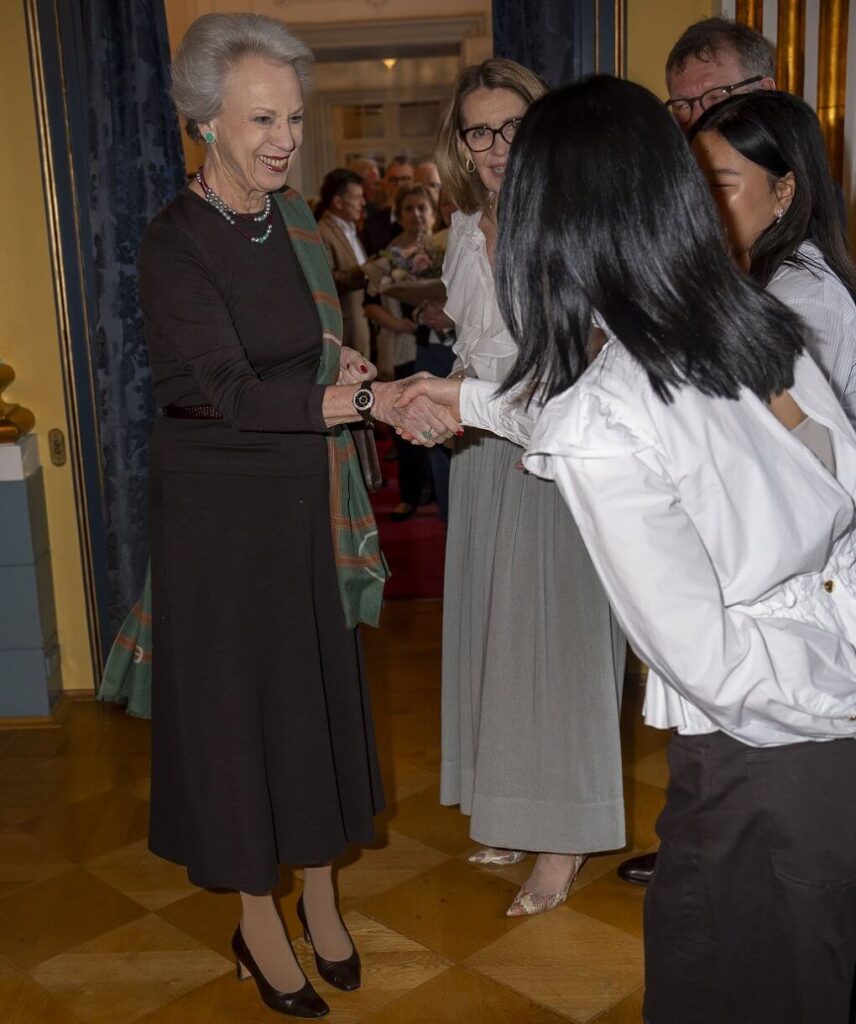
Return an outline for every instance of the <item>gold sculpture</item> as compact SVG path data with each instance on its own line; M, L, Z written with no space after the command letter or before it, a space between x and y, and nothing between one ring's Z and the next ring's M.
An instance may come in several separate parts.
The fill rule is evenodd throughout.
M28 432L35 425L35 417L31 411L17 404L4 401L2 392L15 380L15 373L11 366L0 363L0 444L14 443L20 437Z

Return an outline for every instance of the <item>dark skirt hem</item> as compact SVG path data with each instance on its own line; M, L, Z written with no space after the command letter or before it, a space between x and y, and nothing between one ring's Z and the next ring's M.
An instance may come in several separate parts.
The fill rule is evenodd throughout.
M186 869L190 883L201 889L217 891L221 890L243 892L253 895L265 895L273 891L279 883L279 870L273 873L269 883L259 884L258 879L239 881L233 877L228 880L216 879L196 872L187 862L187 858L177 852L168 852L166 847L160 847L149 838L147 849L156 856ZM291 857L281 860L277 867L289 869L324 866L334 863L344 856L350 846L368 846L376 841L376 834L373 829L371 834L350 838L343 843L339 844L333 853L320 855L315 850L310 857Z

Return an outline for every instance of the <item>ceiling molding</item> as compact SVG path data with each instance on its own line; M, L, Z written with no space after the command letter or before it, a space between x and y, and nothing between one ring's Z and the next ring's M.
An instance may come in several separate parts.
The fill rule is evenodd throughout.
M403 58L460 55L463 39L482 36L487 32L486 19L480 15L463 17L438 19L380 20L371 23L333 24L305 24L296 29L301 39L313 50L316 60L321 62L382 59L388 57Z

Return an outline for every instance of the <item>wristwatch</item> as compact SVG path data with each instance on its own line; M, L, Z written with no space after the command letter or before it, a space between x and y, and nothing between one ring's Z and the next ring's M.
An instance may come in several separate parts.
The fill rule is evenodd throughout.
M361 416L366 424L371 424L371 412L375 403L375 397L372 390L372 381L363 381L353 397L352 401L354 408Z

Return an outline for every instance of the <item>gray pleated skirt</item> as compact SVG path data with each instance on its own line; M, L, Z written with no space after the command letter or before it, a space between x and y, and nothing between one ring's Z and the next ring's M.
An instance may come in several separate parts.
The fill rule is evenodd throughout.
M625 844L619 727L620 706L626 646L580 535L557 487L517 468L523 449L485 432L469 430L452 457L444 603L441 803L459 806L471 818L470 835L481 844L536 851L585 853L618 848Z

